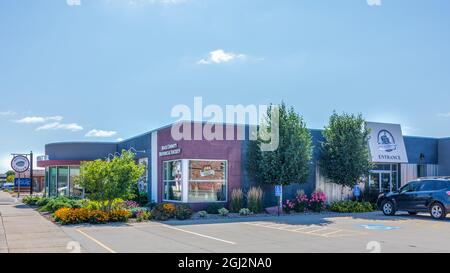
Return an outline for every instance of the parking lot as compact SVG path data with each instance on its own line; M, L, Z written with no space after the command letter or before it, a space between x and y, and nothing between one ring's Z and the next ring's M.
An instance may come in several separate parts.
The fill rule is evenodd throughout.
M416 216L400 215L393 217L387 217L378 212L373 213L340 215L333 214L286 216L277 217L271 216L254 218L192 221L171 221L163 223L150 222L142 223L91 226L87 225L81 226L62 227L63 231L76 242L80 244L82 251L91 252L169 252L173 253L186 252L194 253L215 252L222 252L231 253L235 252L252 253L287 252L450 252L450 218L438 222L425 214Z

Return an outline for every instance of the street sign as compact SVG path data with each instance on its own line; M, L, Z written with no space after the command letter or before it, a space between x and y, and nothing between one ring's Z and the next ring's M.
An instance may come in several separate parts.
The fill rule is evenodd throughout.
M275 196L277 197L281 197L282 195L282 186L280 185L275 185Z
M29 178L15 178L14 181L14 185L15 187L19 187L19 183L20 183L20 187L24 187L26 188L31 186L31 179Z
M11 164L12 169L18 173L22 173L27 171L28 170L30 166L30 162L26 156L21 155L17 155L12 159Z

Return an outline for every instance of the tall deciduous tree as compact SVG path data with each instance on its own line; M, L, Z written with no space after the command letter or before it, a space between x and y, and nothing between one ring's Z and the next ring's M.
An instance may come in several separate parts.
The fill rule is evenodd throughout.
M275 130L277 125L279 132L279 147L274 151L261 151L261 145L264 141L260 139L256 141L250 141L248 147L246 168L250 177L257 182L262 183L276 185L289 185L293 183L306 183L309 173L309 168L312 155L312 139L309 131L302 117L294 111L293 107L287 108L283 102L279 108L279 120L278 124L272 124L271 119L273 105L268 109L267 120L268 127L270 131Z
M145 171L145 166L136 164L134 160L135 155L132 152L123 150L120 157L116 157L110 161L98 160L86 162L82 162L80 169L80 176L78 177L77 184L84 188L89 199L104 202L106 205L104 209L110 211L115 198L121 198L126 199L133 195L133 187Z
M319 159L319 164L321 172L329 179L335 183L346 187L352 187L358 183L358 179L368 174L372 166L370 159L370 155L368 143L369 135L369 130L365 125L365 121L361 114L356 115L344 113L340 115L334 112L329 121L328 125L322 133L325 139L321 144L321 155Z

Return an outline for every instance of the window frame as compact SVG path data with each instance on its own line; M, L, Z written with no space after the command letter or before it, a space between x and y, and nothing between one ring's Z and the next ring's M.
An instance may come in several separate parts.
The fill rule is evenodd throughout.
M162 185L161 200L164 202L179 203L200 204L223 203L227 203L229 198L228 190L229 188L229 161L226 159L204 159L186 158L184 159L178 159L168 160L162 161L162 167L161 165L162 172L161 177ZM207 183L216 182L222 182L225 186L225 201L189 201L189 183L192 182L203 182ZM190 180L189 165L190 161L217 162L223 162L226 164L225 171L225 179L221 180ZM182 174L181 183L182 188L181 191L182 200L169 200L165 199L165 182L174 182L175 180L164 180L165 170L164 172L165 163L173 162L175 161L180 161L181 163Z
M228 187L229 182L228 179L229 167L229 163L227 159L186 159L187 163L188 174L187 175L187 184L186 182L187 190L187 198L186 202L188 203L197 204L220 203L227 203L228 201L228 193L229 185ZM190 202L189 197L189 183L192 182L209 183L214 182L212 183L222 182L223 180L225 187L225 201L196 201ZM189 162L191 161L195 161L212 162L210 161L217 162L224 162L226 163L225 172L225 178L222 180L190 180L189 177L190 173L189 172Z
M184 165L183 161L185 160L181 159L173 159L175 160L171 160L163 161L162 164L162 196L161 200L164 202L181 203L185 203L184 200L184 190L185 186L184 179L185 174L184 173L184 169L183 165ZM180 161L181 165L182 172L181 183L181 200L171 200L165 199L165 183L168 182L176 182L176 180L168 180L164 179L165 171L165 164L168 163L173 162L177 162L175 161Z

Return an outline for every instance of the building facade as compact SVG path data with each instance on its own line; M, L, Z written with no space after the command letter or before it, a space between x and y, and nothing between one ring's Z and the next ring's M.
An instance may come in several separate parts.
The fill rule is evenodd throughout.
M116 143L88 142L68 142L47 144L45 148L46 155L38 157L38 167L45 167L45 193L50 196L63 195L80 196L84 190L76 187L74 181L79 174L81 161L111 158L125 150L130 150L135 153L137 162L146 165L145 175L138 181L140 189L148 193L149 200L156 202L188 203L195 209L201 209L214 202L229 203L231 191L236 188L241 188L245 191L254 185L259 186L247 176L245 168L249 130L249 126L215 124L213 131L222 130L225 137L212 139L196 136L194 127L199 125L202 132L208 124L185 122L160 128L138 136ZM371 130L370 150L374 167L367 180L361 182L367 193L377 196L381 192L394 191L409 181L424 176L450 175L450 138L430 138L403 136L400 125L376 123L366 123ZM292 198L300 188L309 194L318 188L325 191L330 201L341 198L343 194L350 194L323 177L317 165L320 143L323 139L322 130L310 130L314 146L309 178L301 183L284 187L283 192L285 198ZM264 193L264 202L266 206L274 205L276 201L273 186L263 186ZM182 140L174 136L173 128L189 129Z

